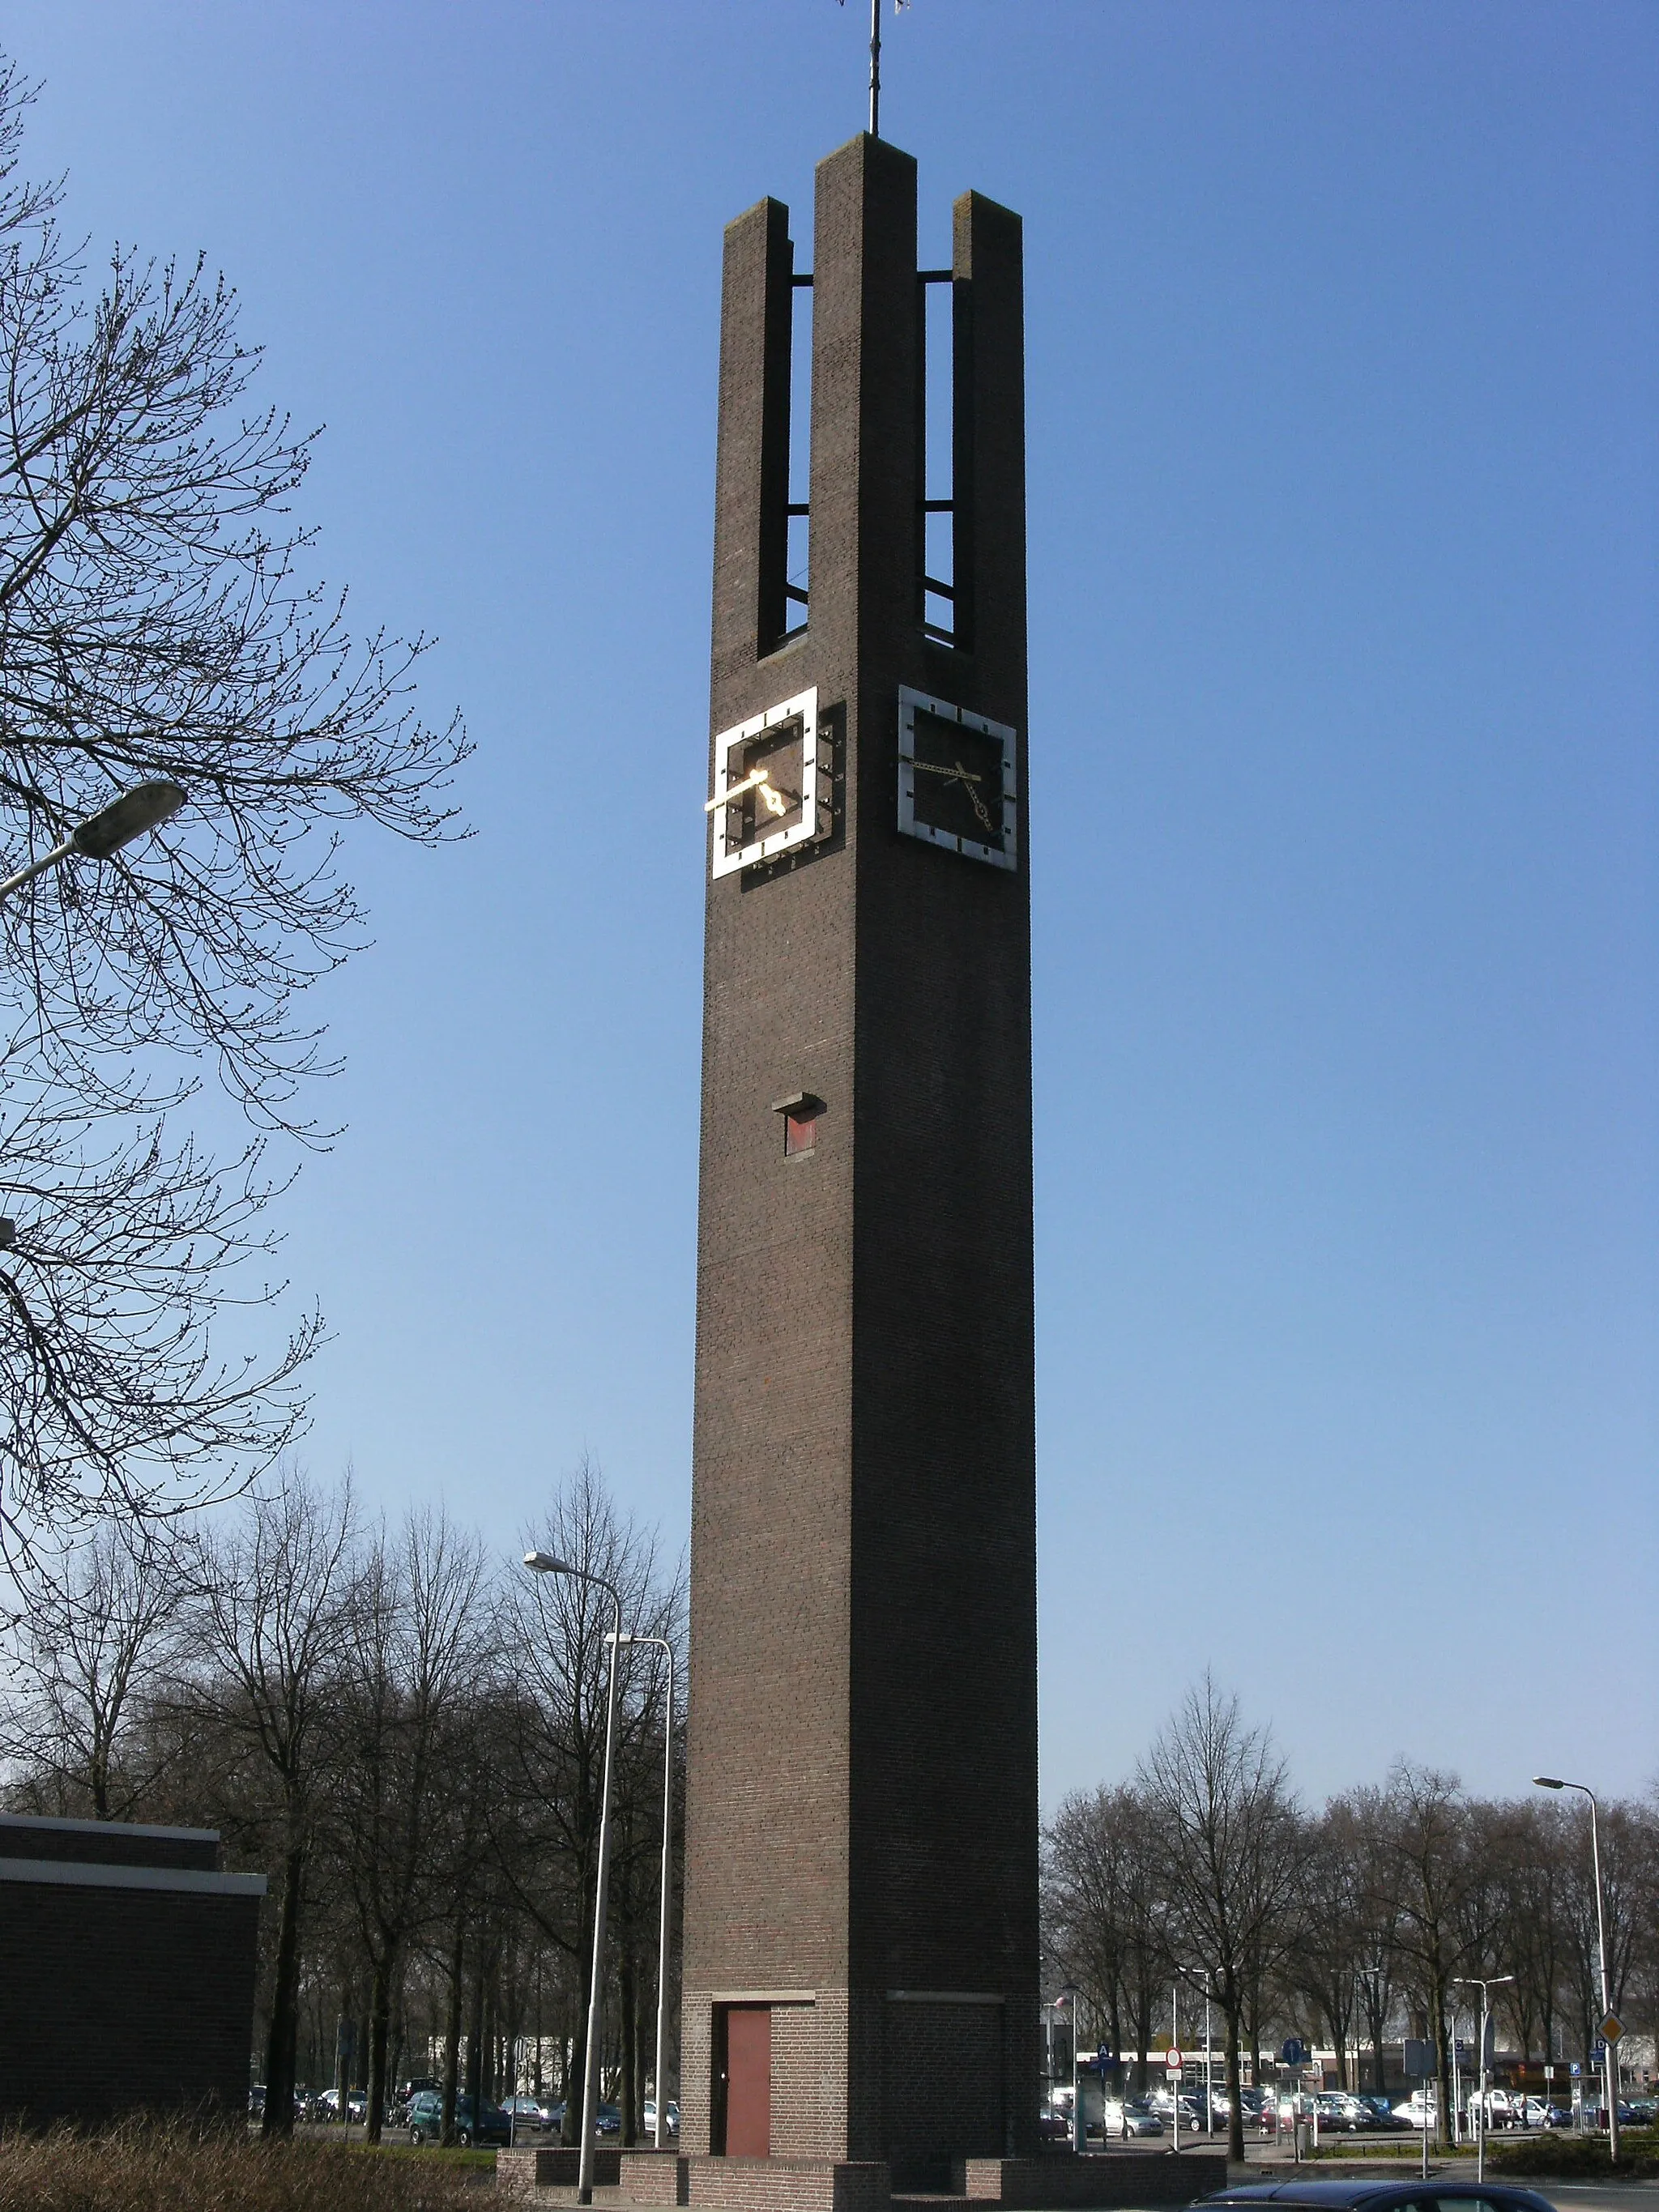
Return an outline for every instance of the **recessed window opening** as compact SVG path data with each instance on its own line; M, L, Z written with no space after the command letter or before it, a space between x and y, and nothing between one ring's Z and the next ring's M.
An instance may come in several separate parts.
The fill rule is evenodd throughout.
M816 1147L818 1121L825 1110L824 1102L811 1093L798 1092L774 1103L773 1111L781 1116L783 1123L783 1146L785 1158L798 1158L811 1152Z
M793 280L792 295L787 511L785 595L786 640L807 627L810 588L810 554L809 534L811 356L813 325L811 277L797 274Z
M937 643L955 644L957 630L955 607L953 286L951 270L923 271L921 280L923 357L921 448L923 461L921 604L924 633Z
M816 1148L817 1117L815 1113L803 1113L785 1115L785 1154L792 1158Z

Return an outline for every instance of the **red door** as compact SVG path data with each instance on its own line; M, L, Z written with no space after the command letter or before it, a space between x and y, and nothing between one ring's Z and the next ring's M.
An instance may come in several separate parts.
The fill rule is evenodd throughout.
M726 2064L725 2152L730 2156L769 2156L770 2144L770 2008L763 2006L733 2006L726 2008Z

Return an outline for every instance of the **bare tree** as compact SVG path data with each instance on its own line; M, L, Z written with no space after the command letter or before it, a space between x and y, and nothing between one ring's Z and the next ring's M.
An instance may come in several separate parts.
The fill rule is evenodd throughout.
M1248 1984L1252 1972L1269 1972L1290 1937L1297 1879L1298 1817L1286 1770L1267 1729L1246 1727L1237 1697L1223 1697L1207 1672L1154 1743L1137 1778L1154 1818L1177 1957L1198 1987L1206 1972L1225 2024L1230 2157L1243 2160L1240 2050Z
M555 1499L534 1540L584 1571L585 1577L522 1575L509 1584L503 1644L514 1679L510 1703L505 1707L501 1862L517 1906L540 1934L568 1960L577 1979L581 2013L588 2006L605 1722L608 1636L613 1607L599 1584L608 1583L621 1595L624 1631L681 1640L684 1609L683 1583L660 1577L653 1537L619 1518L597 1467L586 1460ZM639 1757L639 1745L660 1728L660 1708L640 1691L660 1677L637 1663L625 1679L632 1687L621 1711L618 1771L623 1777L643 1776L649 1764ZM565 2140L574 2141L583 2090L580 2048L568 2081ZM647 1822L623 1820L637 1838L650 1832Z
M1451 2089L1449 2056L1448 1996L1453 1976L1465 1965L1468 1944L1467 1912L1472 1872L1467 1809L1455 1775L1399 1762L1391 1771L1387 1790L1382 1836L1385 1885L1397 1908L1394 1923L1395 1948L1413 1981L1437 2055L1437 2126L1442 2142L1450 2142Z
M0 360L8 404L0 412L0 816L16 852L29 856L133 782L169 777L189 793L189 806L167 829L92 871L53 870L4 908L0 990L21 1006L41 1060L65 1070L82 1094L146 1042L206 1054L258 1123L293 1127L301 1083L319 1066L317 1034L295 1019L295 996L362 939L362 916L340 871L339 825L364 817L421 842L445 834L444 781L465 749L459 723L432 731L408 703L409 678L424 645L349 635L339 600L301 574L312 538L289 514L313 448L276 410L249 404L260 355L237 336L235 296L221 278L116 252L95 296L56 222L57 187L27 184L17 174L27 88L11 68L0 74Z
M370 2142L380 2141L386 2110L388 2045L393 1993L411 1940L433 1907L427 1881L428 1843L437 1832L450 1743L477 1716L472 1698L494 1647L482 1547L440 1514L410 1515L394 1544L380 1531L356 1577L346 1648L347 1670L342 1703L345 1751L331 1810L361 1940L371 1977L367 2131Z
M58 185L30 184L19 168L29 87L0 63L0 848L30 860L134 783L170 779L188 798L167 826L102 861L52 867L0 907L0 1538L14 1575L43 1567L35 1538L108 1512L147 1517L228 1492L264 1471L292 1441L303 1413L296 1382L319 1334L313 1318L262 1352L218 1353L227 1305L269 1302L261 1215L286 1179L265 1173L257 1143L226 1170L163 1129L210 1066L257 1129L316 1137L307 1082L330 1066L301 994L364 940L364 916L342 866L348 826L369 821L420 844L452 834L447 782L467 747L459 720L432 729L414 711L410 684L425 643L349 634L341 598L311 576L312 535L289 516L313 443L253 397L260 356L238 337L234 293L205 270L115 252L100 287L58 227Z
M319 1336L314 1315L289 1333L270 1356L225 1359L215 1352L215 1328L235 1308L269 1306L276 1293L249 1271L271 1251L263 1214L271 1191L256 1142L226 1177L189 1142L170 1146L160 1118L135 1125L106 1098L95 1112L67 1099L57 1082L14 1070L0 1095L0 1203L10 1228L0 1260L0 1560L37 1607L55 1606L53 1582L100 1521L120 1520L138 1553L156 1538L159 1525L262 1474L290 1443L304 1413L297 1380Z
M1365 1788L1337 1802L1346 1805L1346 1826L1355 1856L1358 1922L1355 1941L1355 1988L1372 2052L1374 2091L1378 2094L1387 2094L1384 2043L1395 2008L1397 1955L1395 1933L1399 1906L1394 1863L1386 1848L1386 1802L1379 1790Z
M0 1716L0 1756L25 1762L29 1771L31 1802L40 1810L109 1820L134 1818L161 1779L154 1737L141 1739L132 1723L167 1663L185 1589L174 1551L143 1530L107 1523L76 1553L66 1577L43 1589L27 1620L18 1658L21 1692Z
M222 1740L240 1746L248 1764L274 1790L279 1857L278 1933L265 2061L264 2135L286 2136L292 2130L301 1928L308 1872L331 1753L328 1723L338 1690L340 1638L353 1595L355 1520L349 1479L331 1495L313 1486L301 1469L290 1468L279 1492L248 1499L234 1523L204 1534L198 1539L193 1612L201 1663L180 1684L180 1698L211 1722Z
M1310 2002L1336 2053L1340 2083L1345 2089L1355 2087L1348 2079L1348 2050L1358 1999L1357 1978L1364 1953L1363 1869L1352 1808L1339 1799L1326 1806L1322 1818L1307 1825L1304 1832L1301 1904L1297 1941L1290 1963L1290 1979L1299 1995Z
M1121 2053L1132 2043L1137 2054L1134 2087L1141 2094L1148 2087L1148 2056L1157 1992L1166 1979L1170 1958L1152 1815L1143 1795L1133 1785L1120 1784L1074 1794L1064 1802L1044 1840L1044 1909L1048 1946L1067 1975L1083 1992L1096 2017L1106 2020L1114 2050Z

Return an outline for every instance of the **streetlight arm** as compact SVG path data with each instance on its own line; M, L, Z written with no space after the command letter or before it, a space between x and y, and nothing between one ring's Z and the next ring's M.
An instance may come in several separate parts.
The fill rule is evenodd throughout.
M0 881L0 901L75 854L102 860L173 817L186 802L186 793L171 780L161 779L137 785L77 825L71 834L39 860Z

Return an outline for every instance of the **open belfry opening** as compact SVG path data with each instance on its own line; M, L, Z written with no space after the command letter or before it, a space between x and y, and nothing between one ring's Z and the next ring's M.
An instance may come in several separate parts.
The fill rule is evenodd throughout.
M681 2111L692 2203L863 2203L897 2186L948 2186L963 2162L1037 2148L1039 1977L1022 241L1019 218L974 192L956 201L949 270L919 269L915 161L864 135L817 167L810 272L784 205L763 200L727 229L720 341L691 1584L691 1692ZM800 374L799 329L810 298L810 380ZM810 388L811 422L791 422L791 392Z

